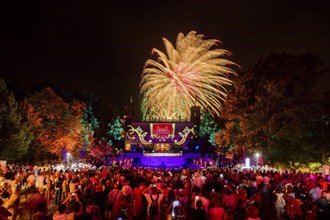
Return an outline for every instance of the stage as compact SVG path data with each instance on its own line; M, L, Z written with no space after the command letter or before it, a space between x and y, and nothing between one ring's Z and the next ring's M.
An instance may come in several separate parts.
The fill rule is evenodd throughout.
M201 158L199 153L193 154L195 153L186 153L188 154L182 153L126 153L126 157L133 158L133 163L132 165L136 167L148 167L169 168L180 168L180 167L184 168L193 167L194 163L193 164L193 159Z

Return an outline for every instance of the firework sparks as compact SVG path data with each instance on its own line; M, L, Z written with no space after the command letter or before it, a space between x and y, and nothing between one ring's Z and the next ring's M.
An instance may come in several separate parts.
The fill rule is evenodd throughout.
M217 46L221 41L214 39L205 40L203 35L198 34L194 31L190 31L185 37L182 33L178 34L175 48L167 39L163 38L166 54L155 48L151 51L159 57L157 61L150 59L146 61L140 84L140 93L142 97L141 109L145 120L152 118L171 119L190 118L190 108L195 105L201 106L203 111L209 111L214 115L219 115L222 105L222 101L226 100L226 87L232 85L232 81L229 79L229 75L236 74L234 70L228 67L230 65L236 65L236 64L222 57L232 54L228 51L223 49L211 48Z

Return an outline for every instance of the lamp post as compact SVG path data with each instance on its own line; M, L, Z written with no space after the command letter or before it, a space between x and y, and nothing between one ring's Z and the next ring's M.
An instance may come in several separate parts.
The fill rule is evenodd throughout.
M70 163L69 159L71 154L69 153L71 152L67 152L66 156L67 154L67 161L68 167L70 167Z
M256 153L256 159L257 157L256 161L256 165L258 168L258 163L259 153Z

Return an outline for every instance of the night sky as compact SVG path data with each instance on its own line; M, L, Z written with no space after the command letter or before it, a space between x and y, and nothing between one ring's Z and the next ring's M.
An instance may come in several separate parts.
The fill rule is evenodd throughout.
M151 57L150 52L153 47L164 51L162 37L168 38L173 44L179 31L186 34L191 30L195 30L199 33L204 34L207 39L214 38L223 41L221 48L231 51L233 55L230 59L241 65L243 70L252 65L260 58L266 56L272 52L283 52L299 54L309 51L319 53L323 62L330 68L330 20L329 5L324 1L302 3L302 1L212 1L208 0L194 1L157 1L118 1L26 1L9 5L8 1L1 1L0 6L1 17L0 54L0 76L5 80L23 87L38 83L47 82L64 88L71 91L85 91L107 98L114 107L121 111L132 95L135 102L139 103L139 85L141 72L145 61ZM327 88L330 76L319 85L323 89Z

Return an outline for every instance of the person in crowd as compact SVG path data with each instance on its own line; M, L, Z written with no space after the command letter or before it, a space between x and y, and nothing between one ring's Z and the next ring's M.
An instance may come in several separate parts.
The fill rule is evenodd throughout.
M62 176L61 178L60 174L56 174L56 176L54 180L54 184L55 196L54 194L55 205L59 205L61 200L62 192Z
M160 210L160 204L164 196L163 191L160 187L159 189L156 184L150 184L148 188L147 188L142 192L148 203L147 210L148 219L153 220L160 220L161 215Z
M99 184L95 186L95 194L94 192L95 200L95 205L97 205L99 207L102 214L103 217L105 213L105 203L107 196L107 194L106 196L103 190L103 188L101 184Z
M231 186L224 185L225 188L222 200L223 200L223 203L225 210L234 210L236 209L237 199L235 193L230 187Z
M12 194L10 195L9 199L5 202L4 206L12 215L11 219L14 220L16 220L18 213L19 209L20 197L20 186L14 183L11 187Z
M188 195L189 191L184 189L179 189L178 195L177 198L184 209L186 214L188 211L189 205L188 201L189 203L189 199L187 195Z
M95 199L96 198L92 197L88 200L87 205L85 211L88 217L92 220L102 220L103 218L102 214L101 213L100 207L95 204Z
M58 212L54 213L53 218L53 220L67 220L68 214L67 216L66 209L67 209L66 205L62 204L61 203L58 207L57 211Z
M66 205L70 208L74 202L78 202L80 201L79 197L77 193L72 193L68 194L68 196L65 200L61 202L61 204L65 204Z
M324 220L329 219L330 213L330 194L328 190L323 190L321 194L321 198L319 198L316 202L315 200L316 211L317 219L320 220Z
M140 186L143 184L139 183L135 186L135 187L133 191L133 207L134 211L133 211L135 216L139 217L142 209L143 208L142 205L143 205L142 202L142 190Z
M318 173L305 173L292 170L275 172L270 169L262 167L246 169L241 166L232 167L228 166L220 168L208 167L201 171L197 168L176 169L150 168L143 167L135 168L103 166L98 170L103 161L99 158L94 158L93 165L88 165L75 170L73 164L68 171L57 171L50 165L41 167L9 165L8 173L3 173L0 177L0 186L6 183L22 183L18 178L24 176L23 183L30 181L28 190L25 190L28 211L36 214L38 203L45 201L45 193L35 192L35 175L29 171L38 172L46 178L44 182L50 181L50 186L54 188L55 195L53 198L51 189L49 195L50 202L54 199L54 205L58 206L62 203L68 207L66 213L75 218L79 211L75 207L76 202L80 203L81 213L86 213L87 202L92 198L96 198L94 205L102 209L103 201L97 197L102 194L107 197L105 208L116 206L117 218L120 212L122 217L128 209L114 204L128 195L132 195L133 207L132 215L134 219L164 219L167 214L172 214L173 209L167 212L168 208L177 199L185 210L186 216L181 218L191 219L197 207L197 201L202 200L202 208L206 213L205 217L211 219L216 218L221 215L212 215L209 211L219 209L216 200L220 203L220 208L225 209L224 218L244 218L245 207L254 206L258 209L260 219L268 219L271 214L273 218L281 219L281 206L275 195L266 200L265 191L273 192L278 187L283 187L286 193L282 196L285 201L285 214L288 219L312 219L314 214L322 217L322 212L328 209L321 205L327 205L326 192L319 198L318 194L320 186L315 185L321 182L325 190L329 184L329 179L322 176ZM196 187L200 184L197 173L202 174L206 177L206 185L201 180L201 185L205 190L201 192L201 187L196 192ZM155 217L150 215L151 203L157 204L158 213ZM152 193L153 189L150 185L156 184L156 194ZM49 207L49 213L53 210L51 202ZM12 178L11 180L3 180L5 176ZM76 196L71 196L70 190L75 192ZM57 196L64 192L66 197ZM180 217L181 211L175 206ZM308 201L310 195L314 203ZM6 204L9 198L3 198ZM101 211L101 218L104 218L103 211ZM9 187L9 194L13 191ZM146 185L150 188L145 191ZM210 193L214 189L216 193ZM155 202L150 199L150 194L152 198ZM313 209L313 205L318 208ZM105 218L109 218L108 213Z
M68 215L67 220L89 220L87 216L83 211L82 206L80 202L74 202L72 206L72 210L71 211Z
M197 202L200 203L197 201L201 201L202 206L200 208L204 210L205 210L206 215L204 216L207 217L208 213L209 204L209 200L205 197L201 195L201 189L197 186L196 185L193 189L191 199L191 207L194 214L196 209L197 210L199 207L197 206Z
M121 193L118 187L119 187L118 183L114 184L114 186L113 191L112 189L108 195L106 202L107 210L108 210L108 214L109 218L110 218L113 207L116 202L119 198L120 193Z
M45 179L44 172L40 171L38 173L37 180L36 185L37 183L37 187L41 194L42 193L44 192L44 181Z
M314 186L309 192L310 195L312 199L312 202L315 203L320 197L321 199L321 195L322 191L321 187L319 183L315 183L317 184L313 184Z
M196 186L200 188L202 192L203 182L203 178L202 180L200 172L196 172L193 178L192 187L195 187Z
M33 172L29 172L27 179L27 188L34 188L36 185L36 178Z
M133 207L133 203L132 194L128 193L120 193L119 197L115 204L114 205L110 218L110 220L115 220L119 219L132 220L134 217Z
M12 213L8 211L5 207L3 207L4 202L0 197L0 219L3 220L8 220L8 217L12 216Z
M45 203L39 203L36 208L35 212L32 217L32 220L45 220L49 219L47 217L47 204Z
M171 202L171 203L167 209L164 215L167 219L176 220L180 220L187 219L187 215L185 209L182 205L179 200L175 200Z
M294 192L294 219L297 220L301 220L303 219L303 215L305 210L305 206L303 201L302 200L301 195L300 193Z
M246 212L247 220L262 220L259 217L259 212L257 208L255 206L251 205L247 208Z
M284 208L286 204L285 200L283 196L284 196L284 193L283 193L281 188L277 188L273 193L274 193L275 198L274 207L275 205L276 214L276 218L277 220L281 220L281 217L284 212Z
M206 220L207 218L207 213L205 209L203 209L203 201L198 199L196 199L195 204L196 204L195 207L192 212L193 220Z
M208 212L208 220L223 220L224 215L225 211L224 210L221 206L221 203L219 199L215 198L212 198L210 202L210 206Z

